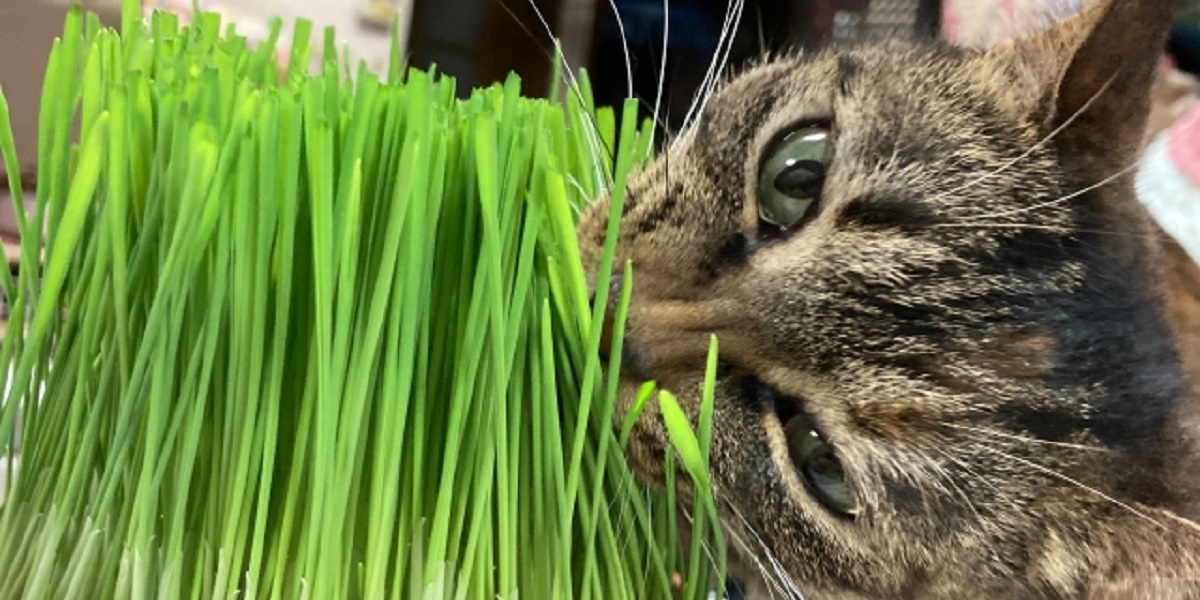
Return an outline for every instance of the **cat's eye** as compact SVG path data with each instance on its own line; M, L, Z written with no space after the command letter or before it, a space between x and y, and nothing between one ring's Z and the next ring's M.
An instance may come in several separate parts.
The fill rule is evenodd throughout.
M853 517L859 513L859 506L840 463L833 449L811 425L802 414L790 418L784 428L788 444L789 455L809 491L820 503L833 512L848 517Z
M814 211L819 200L824 183L829 155L830 133L827 127L812 126L802 128L790 133L777 144L762 164L757 185L757 201L759 218L762 222L785 230L799 225Z

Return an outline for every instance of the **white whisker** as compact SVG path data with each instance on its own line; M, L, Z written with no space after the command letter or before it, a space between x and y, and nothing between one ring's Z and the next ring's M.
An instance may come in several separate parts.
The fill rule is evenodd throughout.
M1115 72L1083 106L1047 135L1031 146L1024 152L1004 163L995 169L965 183L935 195L930 200L936 200L972 187L980 183L1005 172L1053 140L1075 122L1082 114L1088 110L1111 85L1117 76Z
M1093 452L1107 452L1105 448L1097 446L1091 446L1073 443L1044 440L983 428L979 428L951 423L943 423L945 426L966 431L1024 443L1044 445Z
M1149 522L1166 530L1166 526L1147 514L1138 510L1132 506L1066 475L1029 460L1008 453L991 446L976 442L977 446L1004 458L1020 463L1084 490Z
M653 117L652 122L653 123L651 136L652 140L657 133L657 129L660 123L660 114L665 85L665 77L669 47L669 25L670 21L669 0L663 0L662 4L664 13L664 18L662 40L662 57L661 57L656 95L652 113Z
M1080 230L1065 226L1032 224L1024 223L974 223L948 222L950 223L937 223L929 226L933 229L1026 229L1050 231L1055 233L1072 234Z
M1154 241L1163 239L1161 234L1122 231L1076 228L1065 226L1033 224L1029 223L991 223L972 222L968 223L938 223L930 225L929 229L956 229L979 230L1036 230L1062 234L1064 236L1071 237L1081 234L1089 234L1149 240Z
M1139 167L1140 161L1135 162L1121 169L1112 175L1103 179L1096 183L1056 199L1038 203L1031 206L988 214L985 218L1008 216L1030 212L1064 203L1102 187L1130 173ZM966 217L963 219L971 219L975 217Z
M739 519L746 529L754 538L771 567L775 578L766 578L767 583L774 585L789 598L795 600L803 600L803 595L781 564L750 523L732 503L725 503L730 509L734 516Z
M612 154L612 150L605 147L598 133L598 127L593 120L585 132L594 157L593 165L597 181L601 182L602 192L607 193L613 184L611 173L604 169L601 157ZM568 81L567 89L576 96L577 100L582 104L582 97L578 80L560 44L555 43L555 60L560 61ZM527 0L549 39L555 39L552 29L540 9L533 0ZM627 66L628 66L628 46L625 42ZM630 75L630 95L632 97L632 80ZM624 41L624 32L622 27L621 34ZM620 24L620 16L617 12L617 19ZM507 7L501 4L507 12ZM614 4L613 9L617 10Z
M977 521L983 522L983 518L977 510L968 494L955 482L951 476L942 469L938 468L940 479L948 483L962 499L975 517ZM970 475L986 482L986 479L979 476L969 465L945 451L939 448L934 448L935 452L947 460L953 463Z
M730 540L734 542L741 550L741 555L751 561L752 565L759 573L759 577L762 581L767 583L767 590L772 600L776 598L776 590L782 591L772 577L760 560L755 556L753 550L747 542L735 532L729 529L726 534Z
M733 47L734 38L744 10L744 0L733 0L726 12L716 51L703 80L696 93L683 122L682 133L675 141L675 143L687 138L694 122L704 110L710 97L715 89L726 66Z
M632 76L632 59L621 13L614 0L608 0L608 4L613 12L618 28L619 36L622 43L626 73L627 91L626 97L630 98L634 97L633 81Z
M699 541L702 550L709 563L714 573L719 571L717 561L712 548L702 537ZM685 518L692 527L694 533L695 525L695 520L691 513L685 506L681 506L680 509ZM713 523L709 525L715 527L720 527L720 523ZM719 585L725 582L718 582Z

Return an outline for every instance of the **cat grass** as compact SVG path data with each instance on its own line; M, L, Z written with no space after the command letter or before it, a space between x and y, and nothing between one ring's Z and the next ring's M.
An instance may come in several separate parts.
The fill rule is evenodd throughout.
M344 63L329 29L319 70L308 72L312 23L298 19L286 69L273 60L282 22L254 48L213 13L185 25L163 12L145 20L136 1L126 0L119 32L73 7L50 57L40 114L36 211L17 210L22 243L19 276L0 274L11 322L0 349L6 395L0 413L0 454L8 481L0 508L0 598L703 598L722 577L723 548L705 477L711 423L711 387L696 431L667 395L663 407L696 494L691 513L680 513L673 490L653 494L635 481L622 456L623 435L612 428L618 374L597 358L607 285L590 297L574 236L576 216L591 199L608 191L619 216L625 176L651 155L651 132L627 102L618 130L614 111L593 105L585 76L558 103L524 97L516 77L458 100L451 78L403 67L398 46L386 78ZM0 149L9 175L18 171L6 104L0 92ZM626 268L611 360L619 365L623 317L633 282ZM613 273L614 217L597 281ZM683 518L693 519L690 548L680 545ZM14 208L24 205L19 178L12 176ZM638 405L656 399L648 384Z

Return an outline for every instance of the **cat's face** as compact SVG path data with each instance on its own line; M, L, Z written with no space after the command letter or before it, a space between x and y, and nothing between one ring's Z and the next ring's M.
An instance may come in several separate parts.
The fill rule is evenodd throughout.
M985 53L900 42L765 63L736 78L710 99L696 129L628 185L617 262L633 261L634 284L624 351L622 409L628 409L639 383L650 378L676 394L694 419L698 406L710 333L721 341L711 469L724 524L747 575L763 579L782 598L795 588L809 597L1067 597L1118 589L1145 576L1130 556L1193 535L1177 515L1192 516L1193 489L1176 474L1196 463L1188 402L1154 288L1153 244L1129 187L1155 53L1169 9L1118 0L1026 43ZM653 406L639 419L628 456L635 469L650 481L661 480L668 437ZM579 226L584 256L594 264L602 244L608 202L600 201ZM1123 29L1128 61L1106 66L1117 51L1088 45Z

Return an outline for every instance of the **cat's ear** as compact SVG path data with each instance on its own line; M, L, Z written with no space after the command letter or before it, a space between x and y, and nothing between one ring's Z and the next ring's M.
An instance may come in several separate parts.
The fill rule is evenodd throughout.
M1025 91L1027 107L1052 130L1073 119L1060 141L1072 147L1080 143L1095 148L1097 144L1112 150L1109 157L1122 161L1131 159L1139 151L1149 104L1149 93L1176 4L1175 0L1096 0L1085 9L1039 33L1018 39L993 49L988 55L1007 64L1028 87Z

